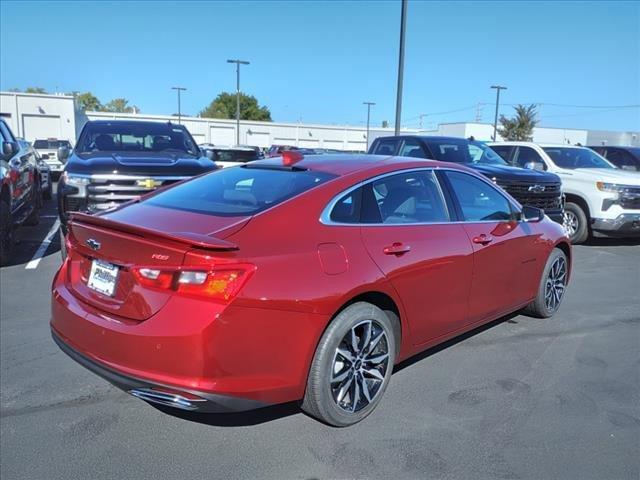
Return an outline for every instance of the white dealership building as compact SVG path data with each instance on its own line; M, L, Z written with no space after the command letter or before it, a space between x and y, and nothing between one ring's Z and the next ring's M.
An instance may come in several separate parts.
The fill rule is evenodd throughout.
M177 116L97 112L86 112L79 110L73 96L61 95L33 94L18 92L0 92L0 114L16 135L30 141L43 138L54 138L70 140L74 145L78 134L86 121L112 119L167 121L178 122ZM253 146L268 147L274 144L292 145L310 148L323 148L350 151L364 151L367 147L366 129L362 126L246 121L240 121L240 143ZM533 140L537 143L599 145L605 144L614 145L640 146L640 132L618 132L536 127L533 133ZM221 145L233 145L236 139L236 120L182 117L182 122L189 130L199 144L210 143ZM472 136L479 140L489 141L493 133L493 125L484 123L461 122L440 124L436 130L403 129L401 133L463 137ZM369 141L380 136L393 135L394 129L371 127Z

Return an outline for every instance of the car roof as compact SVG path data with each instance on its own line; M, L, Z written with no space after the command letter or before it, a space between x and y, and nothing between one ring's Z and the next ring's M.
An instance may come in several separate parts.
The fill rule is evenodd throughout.
M169 122L148 121L136 120L89 120L86 124L99 125L128 125L132 126L139 125L170 125L173 127L183 127L183 125L177 123Z
M255 147L244 145L239 145L235 146L231 145L220 145L208 144L208 148L212 149L227 150L237 150L250 151L254 151L259 147Z
M451 166L456 169L473 172L473 170L454 164L439 161L401 157L361 154L326 154L322 155L304 155L300 161L295 162L292 166L313 171L318 171L340 176L360 171L373 170L400 170L404 168L413 168L426 167L441 168L445 166ZM252 167L260 166L273 167L283 166L281 156L251 162ZM390 166L398 167L392 169Z
M505 141L503 142L490 142L486 143L491 147L504 145L505 146L537 146L543 148L572 148L579 149L590 148L585 146L579 145L562 144L540 143L524 141Z

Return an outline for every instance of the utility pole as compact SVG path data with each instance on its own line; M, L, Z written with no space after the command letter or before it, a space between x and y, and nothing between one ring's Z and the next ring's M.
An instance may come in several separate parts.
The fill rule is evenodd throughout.
M423 118L427 116L427 114L420 114L419 117L419 128L422 129L423 127Z
M364 105L367 105L367 113L366 134L366 146L368 151L369 145L369 138L370 118L370 112L371 106L373 106L376 104L373 102L363 102Z
M475 121L476 123L480 123L482 120L482 109L484 105L484 103L482 103L478 102L476 108L476 114Z
M177 90L178 104L178 121L180 125L181 123L181 91L186 91L186 88L177 86L171 87L172 90ZM134 113L136 113L135 110L135 106L134 109Z
M506 91L507 87L498 85L495 85L490 87L493 89L496 89L497 94L496 101L496 105L494 122L494 126L493 141L496 141L497 137L497 127L498 117L499 107L500 91L505 89Z
M407 0L401 0L401 17L400 34L399 57L398 70L397 87L396 108L395 131L395 135L399 135L400 133L402 102L403 79L404 61L405 35L407 4Z
M227 63L236 63L237 85L236 112L236 144L239 145L240 143L240 65L249 65L250 62L237 59L233 60L229 59Z

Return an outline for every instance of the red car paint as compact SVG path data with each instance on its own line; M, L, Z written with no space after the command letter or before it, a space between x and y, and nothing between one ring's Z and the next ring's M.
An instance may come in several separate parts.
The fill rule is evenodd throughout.
M252 216L215 216L159 207L143 200L97 217L79 217L71 222L67 240L69 255L53 281L51 329L59 341L85 358L118 374L176 391L218 395L273 404L302 399L310 364L320 337L333 316L357 297L374 293L392 300L400 314L401 334L398 361L526 305L534 298L545 262L553 247L560 245L570 254L568 241L559 225L547 219L537 223L507 222L454 222L424 225L326 225L319 220L322 211L337 195L362 181L387 173L411 169L452 169L483 178L465 167L430 161L352 155L311 157L296 161L295 167L334 174L335 178ZM140 268L208 271L211 266L250 269L230 300L213 300L197 294L144 285L136 275ZM87 278L91 258L99 258L121 267L117 289L112 298L88 289ZM255 162L254 167L278 167L280 158ZM86 245L90 238L102 244L97 253Z

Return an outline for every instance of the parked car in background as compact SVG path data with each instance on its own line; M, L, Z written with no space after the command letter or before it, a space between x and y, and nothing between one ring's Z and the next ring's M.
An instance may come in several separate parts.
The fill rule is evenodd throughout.
M529 142L503 142L490 144L492 148L511 164L520 166L529 163L535 164L537 168L558 174L562 179L566 200L565 208L566 224L572 242L577 244L585 241L592 235L617 236L640 236L640 174L617 168L611 163L589 148L577 146L536 144Z
M58 150L58 158L67 164L58 184L58 207L63 232L66 233L66 224L70 212L96 213L113 208L125 202L134 200L161 187L216 169L215 163L204 156L185 127L171 122L121 121L87 121L81 132L75 148L71 153L65 145Z
M199 147L205 152L211 152L211 154L207 156L216 163L216 165L222 168L239 165L256 160L260 159L264 157L260 148L251 146L225 146L208 144L204 144Z
M274 157L278 156L282 154L282 152L292 150L298 150L298 147L293 146L289 145L272 145L269 149L267 153L267 157Z
M510 165L484 143L464 138L449 137L404 135L400 136L379 137L374 140L369 150L369 154L388 156L393 155L437 160L465 165L481 173L505 190L522 205L540 208L553 220L560 224L564 222L562 187L560 179L557 175L530 169L516 168Z
M48 164L53 175L57 179L64 169L64 164L63 159L58 158L58 148L65 148L69 150L72 148L71 143L67 140L60 140L53 138L47 139L39 139L34 141L33 146L39 153L44 161Z
M530 316L552 317L561 305L571 271L571 247L561 226L549 220L539 208L523 206L483 176L463 166L423 160L355 155L302 156L296 152L284 152L283 156L209 173L95 217L76 213L69 224L69 254L53 281L51 327L54 340L73 359L141 400L197 412L230 412L301 400L304 411L333 426L347 426L362 420L376 408L385 392L395 364L419 352L523 307Z
M52 182L50 168L42 159L38 151L34 149L31 143L22 138L17 138L18 143L23 151L28 155L35 170L35 179L37 194L37 208L40 209L45 201L52 198Z
M0 138L2 145L0 160L0 177L2 181L0 195L0 264L5 264L9 261L14 242L15 229L21 225L35 225L39 222L38 201L38 185L36 177L35 159L32 151L23 147L18 141L4 120L0 120Z
M590 146L586 147L595 151L617 167L622 169L634 171L640 171L640 147L612 146Z

